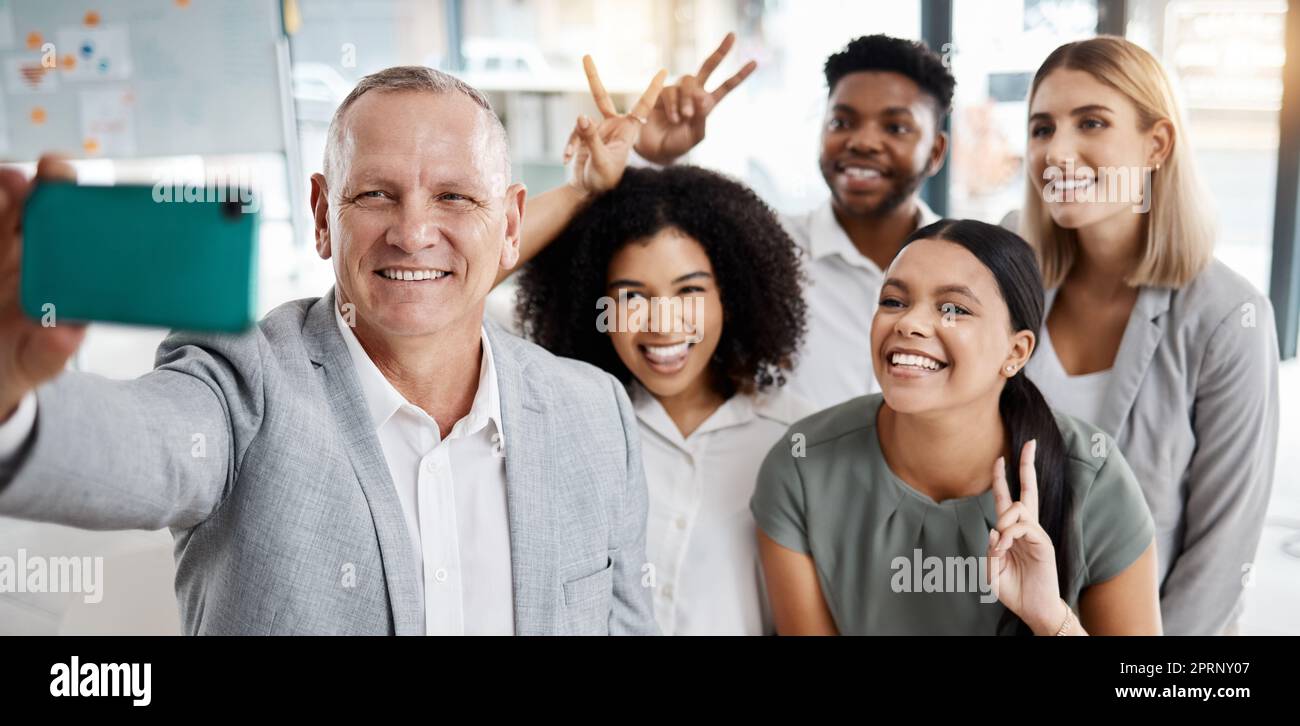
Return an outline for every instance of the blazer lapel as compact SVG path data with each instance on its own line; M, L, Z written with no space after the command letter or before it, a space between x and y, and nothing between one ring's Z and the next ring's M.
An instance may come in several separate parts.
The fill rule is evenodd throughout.
M500 393L507 486L508 521L511 550L515 631L519 635L555 634L558 628L558 611L554 585L558 578L559 535L556 529L551 492L556 473L553 460L549 460L545 453L551 450L544 404L550 394L544 383L527 374L527 350L521 342L489 321L485 326L493 349Z
M395 633L399 635L423 635L423 615L420 609L417 571L399 499L380 445L349 354L334 319L335 294L332 288L327 295L319 299L308 312L303 331L304 340L336 420L350 459L371 511L379 544Z
M1158 287L1142 287L1127 325L1112 368L1113 372L1109 391L1099 413L1098 427L1118 441L1154 354L1165 332L1165 314L1169 308L1172 290Z

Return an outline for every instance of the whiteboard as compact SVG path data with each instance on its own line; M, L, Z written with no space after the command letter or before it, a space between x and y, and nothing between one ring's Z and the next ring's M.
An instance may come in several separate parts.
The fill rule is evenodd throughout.
M0 0L0 151L0 160L29 161L50 150L85 158L124 158L202 154L285 153L286 147L279 0Z

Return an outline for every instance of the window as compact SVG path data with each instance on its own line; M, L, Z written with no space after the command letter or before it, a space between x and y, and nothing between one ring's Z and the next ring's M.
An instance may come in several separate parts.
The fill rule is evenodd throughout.
M953 47L949 49L950 66L957 81L951 126L949 216L996 222L1023 205L1029 86L1038 67L1054 49L1065 43L1095 36L1098 10L1096 0L954 0Z
M1282 69L1285 59L1284 31L1287 6L1286 0L1155 0L1130 4L1127 37L1153 52L1162 62L1181 97L1200 176L1214 204L1219 232L1215 255L1246 278L1260 291L1268 291L1278 148L1278 117L1282 95Z

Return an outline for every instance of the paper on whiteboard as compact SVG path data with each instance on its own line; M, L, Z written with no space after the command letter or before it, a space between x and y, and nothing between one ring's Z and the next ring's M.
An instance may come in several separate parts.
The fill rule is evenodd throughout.
M132 71L129 42L126 27L119 25L100 28L66 28L59 30L56 36L56 44L59 61L65 80L72 81L97 80L124 80L130 78Z
M134 95L129 88L83 90L79 95L83 152L88 156L119 157L135 154Z
M51 93L58 90L58 74L55 69L44 66L40 55L24 54L7 58L4 62L5 88L8 93L15 95L38 93Z

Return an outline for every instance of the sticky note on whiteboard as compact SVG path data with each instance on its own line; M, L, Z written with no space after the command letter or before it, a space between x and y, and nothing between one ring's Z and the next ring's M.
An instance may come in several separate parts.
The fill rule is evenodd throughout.
M97 28L63 28L56 33L56 46L63 78L69 81L104 80L125 80L131 77L132 70L129 38L125 25Z

